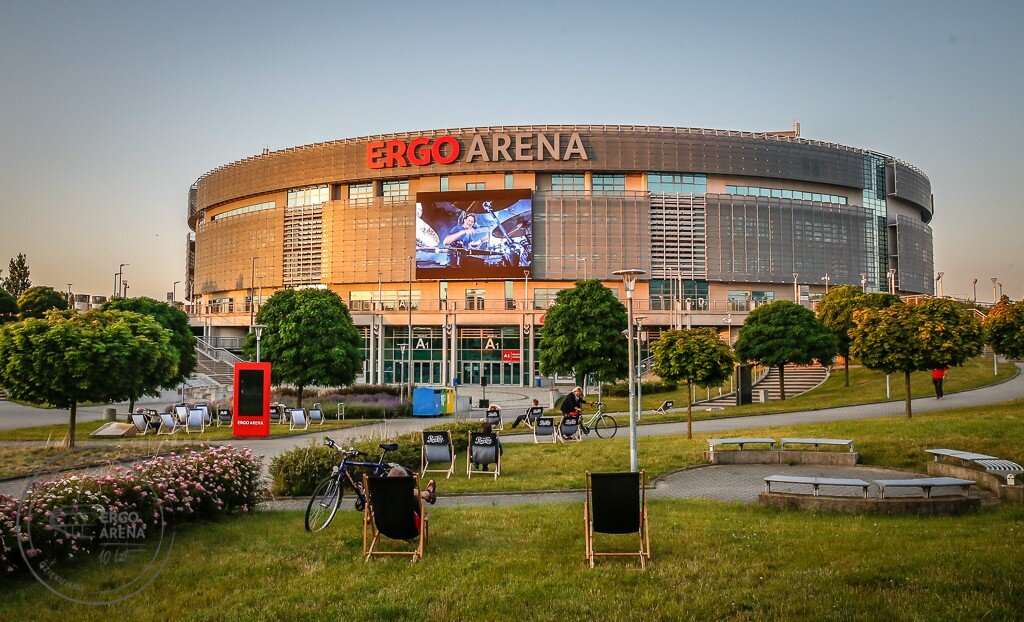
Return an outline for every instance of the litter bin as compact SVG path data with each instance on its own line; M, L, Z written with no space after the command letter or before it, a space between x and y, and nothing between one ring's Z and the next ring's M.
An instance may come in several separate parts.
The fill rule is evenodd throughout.
M440 414L445 415L452 415L455 411L455 390L450 388L444 388L436 390L440 392Z
M542 379L540 376L536 376L534 380L534 384L535 388L542 388Z
M415 388L413 394L413 416L437 416L441 414L441 392L432 388L427 387Z

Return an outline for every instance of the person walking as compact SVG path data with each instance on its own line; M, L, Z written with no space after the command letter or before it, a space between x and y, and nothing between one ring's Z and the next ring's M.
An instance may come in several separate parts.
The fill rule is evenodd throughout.
M932 381L935 388L936 399L942 399L943 395L943 381L946 375L947 368L943 367L944 368L937 368L932 371Z

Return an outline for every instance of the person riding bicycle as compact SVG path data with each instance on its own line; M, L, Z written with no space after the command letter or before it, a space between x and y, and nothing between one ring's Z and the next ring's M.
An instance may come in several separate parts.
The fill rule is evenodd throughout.
M572 415L582 415L582 404L588 403L583 398L583 391L582 387L576 386L573 390L562 402L560 409L563 416Z

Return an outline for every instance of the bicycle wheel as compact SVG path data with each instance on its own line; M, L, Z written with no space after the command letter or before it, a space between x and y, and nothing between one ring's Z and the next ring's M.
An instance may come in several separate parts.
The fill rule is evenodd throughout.
M343 488L336 477L332 476L320 481L309 501L305 516L305 527L307 531L312 532L320 531L328 526L336 513L343 495Z
M592 428L600 438L610 438L614 437L617 431L617 423L614 418L609 415L604 415L595 422Z

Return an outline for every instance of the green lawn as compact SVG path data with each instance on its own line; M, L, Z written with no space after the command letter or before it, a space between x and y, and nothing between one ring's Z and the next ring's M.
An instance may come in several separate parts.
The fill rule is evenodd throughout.
M68 434L68 423L0 431L0 441L45 441L53 443L66 442ZM196 441L225 440L233 438L230 426L218 427L207 427L203 433L186 434L184 428L172 435L157 435L152 432L131 438L144 442L163 442L169 439ZM324 425L311 425L308 430L289 430L287 425L271 424L271 436L289 436L341 429L350 427L375 423L377 420L352 419L342 420L326 419ZM89 436L91 433L106 423L102 421L83 422L76 423L76 440L91 440L117 442L122 439L106 439Z
M645 572L626 560L604 560L592 571L583 562L582 506L578 504L433 509L426 558L415 565L396 557L361 561L361 513L341 512L327 531L305 534L300 513L267 513L178 528L169 563L153 585L115 606L86 607L61 600L25 576L0 586L4 619L143 620L509 620L664 620L769 619L862 620L1019 619L1024 595L1024 562L1019 543L1024 534L1024 506L1016 504L961 517L936 518L821 515L776 511L708 501L657 500L650 503L652 562ZM109 585L121 580L115 567L84 563L79 572L104 576ZM633 541L606 537L598 543L623 550Z

